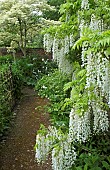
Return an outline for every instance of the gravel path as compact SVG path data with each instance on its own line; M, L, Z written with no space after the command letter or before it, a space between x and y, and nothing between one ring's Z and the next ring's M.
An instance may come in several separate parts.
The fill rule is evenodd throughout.
M43 165L42 166L37 164L35 160L35 153L34 149L36 134L36 132L39 128L41 123L47 126L49 125L49 117L48 113L44 114L43 107L45 105L49 102L48 101L37 96L33 89L29 88L25 88L24 90L23 88L23 96L16 108L15 107L14 114L16 115L9 130L8 134L2 142L1 141L0 148L0 170L51 170L51 162L50 160ZM41 109L36 109L34 108L38 107Z

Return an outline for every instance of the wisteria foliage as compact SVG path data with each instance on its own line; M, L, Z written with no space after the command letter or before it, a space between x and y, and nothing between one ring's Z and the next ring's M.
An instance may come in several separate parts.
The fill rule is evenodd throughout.
M87 92L88 104L85 113L78 115L77 110L74 105L70 113L69 130L68 134L63 135L57 130L53 128L46 133L51 136L48 141L45 136L45 143L44 140L44 135L37 139L38 146L36 150L36 158L38 159L39 163L43 157L42 152L46 154L51 150L52 152L52 166L53 170L60 170L67 169L71 168L74 163L76 159L77 154L74 147L74 142L86 142L92 135L101 133L105 133L108 131L109 127L108 112L106 108L110 108L110 68L109 57L104 57L101 51L86 53L91 47L92 49L92 44L89 43L85 41L82 45L82 52L81 56L82 62L82 67L86 69L86 84L85 89ZM53 55L53 59L57 61L60 70L67 73L72 73L73 69L71 63L66 59L65 55L69 53L70 48L74 45L74 35L73 31L70 35L66 35L63 39L58 39L57 36L53 37L49 34L45 34L44 39L44 46L46 51L48 52L52 51ZM86 23L86 19L81 19L79 25L79 31L80 37L83 37L83 30L87 27L93 31L97 31L99 34L106 29L104 26L104 20L101 18L97 18L94 13L91 15L90 24ZM89 0L82 0L81 7L83 11L89 10ZM44 149L44 142L47 147L48 148L48 143L50 148L51 149ZM55 142L56 140L56 136L59 142ZM104 102L105 100L105 105L108 107L104 107ZM39 147L42 145L42 148ZM94 94L93 96L92 98L92 94ZM55 131L52 133L50 132ZM49 140L51 139L54 141Z

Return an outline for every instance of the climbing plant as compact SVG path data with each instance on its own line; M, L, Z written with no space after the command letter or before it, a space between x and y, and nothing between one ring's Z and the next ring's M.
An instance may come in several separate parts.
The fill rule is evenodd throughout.
M53 59L56 60L60 71L63 72L72 77L70 82L64 86L64 90L72 89L70 95L70 99L73 104L69 116L69 120L68 131L66 132L59 128L55 127L50 127L46 129L42 126L36 138L36 157L39 163L45 160L50 152L51 150L52 156L52 166L53 170L59 170L66 169L64 170L75 169L87 169L87 170L96 168L97 169L110 168L110 159L109 152L110 151L106 150L106 159L102 159L102 164L99 160L98 153L102 158L104 153L99 151L93 152L93 149L90 153L86 147L85 149L86 144L90 147L94 147L92 141L94 136L98 137L101 135L107 136L107 132L109 131L110 90L110 25L107 23L110 23L110 5L108 0L104 1L100 0L99 1L79 0L75 1L71 0L67 0L67 2L61 6L60 13L61 11L62 16L60 19L60 24L54 27L50 27L44 36L44 48L49 52L52 48L53 55ZM74 60L76 54L81 59L76 61L80 63L75 64ZM81 166L77 164L77 159L82 161ZM83 150L80 149L80 146L85 148ZM80 159L84 158L84 162ZM80 157L79 153L83 155ZM110 140L107 138L108 142Z

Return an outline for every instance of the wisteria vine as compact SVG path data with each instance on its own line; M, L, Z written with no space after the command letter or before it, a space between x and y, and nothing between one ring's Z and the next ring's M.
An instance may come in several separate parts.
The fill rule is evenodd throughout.
M86 84L85 89L87 92L88 103L87 108L84 114L77 115L77 109L73 104L69 117L70 117L69 126L69 130L68 134L61 133L54 127L49 127L46 136L37 136L36 143L37 143L36 152L36 157L39 162L46 159L47 156L50 151L52 152L52 166L53 170L69 170L75 162L77 154L74 147L74 142L85 142L94 134L104 133L108 131L109 127L109 122L107 109L104 106L104 100L106 105L110 108L110 67L109 58L105 58L100 51L96 52L91 52L88 54L85 53L93 46L85 42L84 42L82 46L82 52L81 57L82 61L82 65L86 70ZM65 56L69 53L70 48L74 45L75 40L74 39L74 35L72 32L70 35L66 35L63 39L58 39L57 36L53 37L49 34L45 34L44 39L44 47L47 52L51 52L52 50L53 55L53 59L57 61L60 71L71 74L73 71L73 66L70 62ZM83 35L83 30L86 26L93 31L98 31L99 35L103 30L105 30L104 26L104 22L102 19L98 19L94 14L91 15L90 24L86 23L86 20L82 19L79 24L80 36L81 38ZM82 10L89 10L89 0L82 0L81 7ZM94 97L90 98L93 93ZM91 116L92 118L92 126L91 123ZM53 144L57 141L55 145ZM91 89L92 86L92 91Z

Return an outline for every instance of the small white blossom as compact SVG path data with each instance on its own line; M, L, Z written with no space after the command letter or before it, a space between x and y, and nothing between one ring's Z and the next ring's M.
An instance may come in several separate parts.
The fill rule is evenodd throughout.
M70 117L69 128L69 137L71 141L76 141L76 140L81 142L85 142L89 137L91 135L90 122L90 116L88 112L87 112L82 116L80 116L75 113L75 109L72 109L70 113Z
M108 115L106 110L102 109L100 105L98 103L94 103L93 101L93 107L94 121L94 128L93 126L94 130L94 133L99 133L100 132L104 133L104 132L108 131L109 125Z
M81 7L83 9L89 9L89 5L88 0L82 0Z

